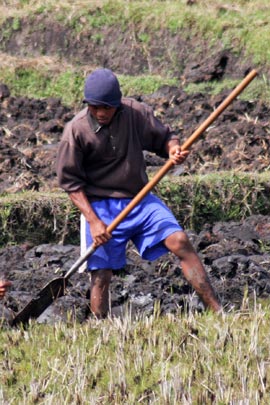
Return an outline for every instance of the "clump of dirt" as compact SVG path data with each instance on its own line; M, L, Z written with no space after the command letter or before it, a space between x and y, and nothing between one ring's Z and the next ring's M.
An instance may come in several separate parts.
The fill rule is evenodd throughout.
M57 185L54 164L56 156L57 146L65 123L73 117L74 113L70 108L63 106L60 99L54 99L38 100L21 97L17 98L11 96L3 98L0 102L0 121L1 125L0 130L1 142L0 146L1 150L0 171L0 193L7 192L16 192L26 190L49 190Z

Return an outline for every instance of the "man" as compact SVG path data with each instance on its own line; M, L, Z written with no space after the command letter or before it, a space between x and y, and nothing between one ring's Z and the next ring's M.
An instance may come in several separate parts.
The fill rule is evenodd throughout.
M110 235L106 228L148 181L144 159L143 150L148 150L164 157L169 157L175 165L182 163L188 155L188 151L181 151L179 139L167 125L163 125L154 115L150 107L133 99L122 97L118 79L110 69L97 69L86 78L84 90L84 101L88 106L77 114L66 126L59 146L57 160L57 173L60 187L64 189L82 214L84 220L81 225L82 240L85 236L88 246L93 243L99 247L87 262L88 268L91 273L91 294L90 303L92 313L99 318L106 317L109 307L109 287L114 270L123 268L125 264L125 249L128 241L132 240L143 259L154 260L170 250L179 258L184 276L196 291L206 306L214 311L219 311L221 307L199 258L185 233L169 209L152 193L145 197Z
M11 286L12 283L10 281L0 280L0 299L3 299L5 295L7 287Z

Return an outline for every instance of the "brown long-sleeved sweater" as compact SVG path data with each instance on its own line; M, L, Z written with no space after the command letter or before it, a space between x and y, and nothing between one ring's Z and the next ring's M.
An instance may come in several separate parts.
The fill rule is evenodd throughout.
M154 152L160 156L167 157L165 146L170 139L178 139L169 126L163 124L154 116L153 111L150 107L133 99L123 98L121 106L116 112L110 124L102 127L91 117L87 108L78 113L66 126L58 148L57 163L56 168L60 187L69 193L83 189L90 200L112 197L119 198L133 198L148 181L144 159L143 150Z

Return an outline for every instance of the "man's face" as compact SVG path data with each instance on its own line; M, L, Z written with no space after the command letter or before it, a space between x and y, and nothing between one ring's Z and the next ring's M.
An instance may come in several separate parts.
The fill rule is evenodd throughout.
M117 109L117 108L104 105L95 106L93 105L88 105L89 110L91 114L101 126L104 125L109 125Z

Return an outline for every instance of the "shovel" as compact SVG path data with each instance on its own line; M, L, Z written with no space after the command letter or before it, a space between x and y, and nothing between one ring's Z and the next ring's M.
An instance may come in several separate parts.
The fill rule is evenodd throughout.
M18 312L10 323L12 327L21 324L26 324L31 318L33 319L39 317L45 309L51 305L53 301L62 296L65 295L66 287L69 279L90 256L95 252L96 247L92 244L81 257L76 261L65 275L61 277L55 278L45 285L27 305L19 312ZM257 70L252 70L243 80L216 109L199 127L186 141L181 147L182 151L187 150L210 125L245 88L255 77L257 74ZM131 201L126 207L112 222L107 228L107 230L110 234L123 220L140 201L147 195L172 167L175 164L169 159L159 171L155 175Z

